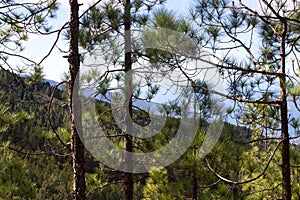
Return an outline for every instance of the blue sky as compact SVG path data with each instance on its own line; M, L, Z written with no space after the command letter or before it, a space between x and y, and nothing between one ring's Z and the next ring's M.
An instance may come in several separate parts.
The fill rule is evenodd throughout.
M29 40L24 43L25 51L20 54L26 56L35 61L38 62L47 54L56 38L56 34L48 36L38 36L34 35L29 38ZM45 60L42 64L44 70L45 78L57 81L60 81L63 76L64 72L67 72L68 68L67 60L63 57L64 53L59 52L59 51L56 47L51 55ZM67 22L69 17L69 13L68 0L60 0L60 7L57 13L57 17L49 21L49 25L52 25L54 29L56 28L60 28L63 24ZM182 1L174 0L168 0L166 4L168 8L173 10L177 13L186 13L189 7L192 0L186 0ZM63 49L64 51L68 51L68 41L66 41L61 39L58 44L59 48ZM80 8L83 10L88 7L89 3L94 1L86 1L80 0L85 4ZM17 65L23 65L15 61L11 59L11 63Z
M51 47L57 36L56 34L48 36L40 36L34 35L30 37L28 41L24 43L25 49L21 54L37 62L38 62L47 54ZM44 70L45 78L57 81L59 81L62 79L64 72L67 72L68 68L68 64L66 59L62 57L68 53L62 54L56 47L51 54L42 64ZM69 0L59 0L60 6L56 18L50 20L49 25L53 26L53 30L62 27L62 25L68 21L69 15ZM192 4L193 0L167 0L166 5L168 9L172 10L176 13L183 14L187 13ZM58 46L65 51L69 50L68 49L68 41L60 39ZM89 6L89 2L93 2L96 0L79 0L79 2L85 3L81 7L81 12ZM258 2L251 0L244 0L248 5L256 7L255 4ZM21 65L23 64L15 60L11 60L11 65Z
M26 49L22 54L37 62L39 62L48 52L51 46L56 39L56 35L46 36L32 36L24 45ZM44 61L42 65L44 69L45 78L48 79L54 80L59 82L62 78L64 73L68 71L68 61L62 57L68 53L61 53L55 48L51 55ZM60 28L63 24L67 22L69 17L69 13L68 0L60 0L61 3L59 11L57 13L57 17L48 22L56 28ZM193 0L185 0L181 1L177 0L168 0L166 5L168 9L173 10L177 13L183 14L187 12ZM64 40L60 40L58 44L59 47L66 51L68 50L68 41ZM257 8L257 1L249 0L242 1L253 8ZM90 0L84 1L85 0L80 0L80 2L84 2L84 6L81 7L81 11L88 7L88 2L92 2ZM11 60L11 64L19 64L15 60Z

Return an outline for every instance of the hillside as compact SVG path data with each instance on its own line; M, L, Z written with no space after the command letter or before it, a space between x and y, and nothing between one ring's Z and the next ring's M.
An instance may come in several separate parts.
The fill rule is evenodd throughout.
M32 118L24 124L20 124L13 127L8 133L4 134L3 138L10 138L12 143L19 145L23 148L37 149L42 147L39 146L44 142L44 138L40 137L41 132L50 130L47 114L51 93L52 95L53 87L47 82L39 82L31 84L26 84L26 79L0 69L0 100L7 108L8 106L10 112L19 112L22 110L28 113ZM62 127L68 117L68 111L65 105L65 95L63 91L57 90L54 95L53 105L51 111L51 118L54 128ZM9 136L14 133L14 137ZM22 131L22 135L18 134Z
M0 199L7 199L12 196L17 199L71 199L72 183L72 167L70 150L64 147L57 139L50 126L47 118L49 102L53 89L53 83L43 82L28 84L25 78L0 70L0 101L7 107L9 112L17 113L23 110L31 117L14 125L0 135ZM244 186L240 185L235 188L230 184L220 181L208 168L204 160L197 157L205 134L205 127L198 132L197 136L187 151L178 159L161 171L134 175L135 179L135 194L138 199L142 199L147 191L157 191L163 194L171 194L173 199L190 199L194 187L199 187L199 199L206 199L210 196L220 200L225 196L232 197L238 194L242 199L252 199L253 191L262 189L254 182ZM256 165L258 158L268 159L269 155L264 152L267 144L272 149L273 142L251 144L243 143L252 139L252 132L247 128L225 123L221 136L214 148L206 157L212 168L228 179L234 180L241 179L242 175L247 174L253 170L261 171L265 165L264 161ZM102 199L108 199L117 200L122 199L122 188L123 172L111 169L97 161L86 150L86 168L87 200ZM180 123L180 118L168 117L165 122L164 126L155 136L145 139L133 138L135 152L151 152L161 148L168 144L176 134ZM55 92L51 113L51 121L60 136L67 144L70 140L69 117L65 91L59 89ZM99 124L115 145L122 148L123 144L122 132L115 121L111 112L110 101L100 101L96 102L97 119ZM267 170L265 175L261 182L265 185L274 182L279 183L279 172L272 163L271 170ZM134 109L133 120L142 126L148 125L150 121L149 116L139 109ZM299 146L291 146L292 163L296 166L299 161ZM147 111L147 104L139 100L136 105ZM293 168L293 177L299 178L297 169ZM279 193L277 186L272 193ZM206 188L207 184L212 186Z

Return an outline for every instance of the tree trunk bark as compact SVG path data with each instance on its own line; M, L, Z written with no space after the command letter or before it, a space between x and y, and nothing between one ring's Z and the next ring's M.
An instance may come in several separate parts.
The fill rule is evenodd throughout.
M125 29L124 27L125 34L124 32L125 38L124 36L125 48L125 77L126 75L125 82L125 103L124 108L126 109L125 120L126 129L125 131L124 144L126 152L124 158L124 162L126 171L124 174L124 190L125 200L133 200L133 174L131 173L133 164L132 158L131 154L127 153L133 151L132 142L132 137L130 134L132 131L132 82L132 78L130 70L132 69L132 64L131 41L131 11L130 13L131 5L130 0L124 0L124 23Z
M281 103L280 107L281 115L281 136L283 140L282 145L282 150L281 154L282 158L282 196L283 200L291 200L291 188L290 167L290 145L289 140L288 119L287 98L287 94L285 86L286 80L285 73L286 75L286 69L285 71L286 65L286 58L285 45L286 39L287 23L286 21L282 24L284 24L284 29L281 36L281 48L280 46L281 54L281 70L282 74L280 78L280 93Z
M77 76L80 68L80 57L78 47L79 23L78 11L79 9L78 0L69 0L70 8L70 19L69 23L70 31L69 38L70 42L68 59L69 65L69 75L68 86L69 104L70 112L71 128L72 144L71 148L72 152L73 170L73 185L72 198L75 200L85 200L85 187L86 189L85 180L85 176L84 161L85 163L84 152L85 149L79 135L82 133L82 128L81 103L79 97L79 80Z
M282 146L282 150L281 154L282 158L282 182L283 192L282 190L284 200L291 200L291 188L290 169L290 155L289 150L290 152L289 141L288 122L287 111L288 113L286 98L285 93L287 92L282 87L281 91L281 95L283 99L281 107L281 134L283 139Z
M194 200L198 200L198 194L197 196L198 192L198 184L197 173L196 168L197 170L197 166L195 166L195 168L192 172L192 176L193 192L192 199Z

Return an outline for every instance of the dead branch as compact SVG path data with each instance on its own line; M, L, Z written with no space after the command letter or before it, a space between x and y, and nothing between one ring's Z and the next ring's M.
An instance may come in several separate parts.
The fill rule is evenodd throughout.
M56 91L59 86L66 83L68 81L63 81L59 83L54 86L53 89L50 99L50 101L48 105L47 118L50 126L56 137L59 141L65 148L70 149L70 145L67 145L60 137L57 131L53 125L51 119L51 110L52 104L54 97L54 95Z
M261 173L255 177L251 179L249 179L245 181L240 181L242 182L230 180L224 177L214 170L209 163L209 162L205 157L204 159L206 163L208 168L216 177L220 179L224 182L231 184L239 185L244 184L251 182L252 182L258 179L264 175L274 157L276 152L280 145L284 140L281 140L275 147L275 148L272 153L268 160L266 165Z

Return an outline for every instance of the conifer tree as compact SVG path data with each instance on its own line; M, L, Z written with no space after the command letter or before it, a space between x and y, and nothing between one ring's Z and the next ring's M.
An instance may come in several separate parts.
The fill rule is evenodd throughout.
M290 140L294 135L290 127L290 122L299 119L289 111L289 107L295 110L298 106L299 92L294 89L299 87L298 76L299 64L298 60L299 34L293 27L300 25L298 20L294 18L296 7L295 2L289 1L273 1L261 0L255 1L256 6L250 5L241 1L200 1L195 2L192 14L192 18L196 26L201 30L197 37L199 41L199 48L212 58L205 63L214 64L220 71L227 83L227 94L223 94L210 90L233 101L232 112L241 124L248 125L253 131L254 142L264 143L265 149L270 157L264 167L256 177L248 181L255 180L264 174L275 154L272 150L269 140L274 140L276 144L280 145L281 157L278 165L281 169L282 179L282 199L287 200L292 199L291 188L290 152ZM214 171L216 175L224 181L227 179ZM230 181L226 180L231 184L241 184L241 182ZM191 81L190 76L185 76Z
M108 64L104 66L107 70L104 71L98 80L100 88L99 92L105 95L110 90L114 90L110 83L113 78L109 77L114 77L119 81L124 74L124 106L125 110L124 123L126 126L123 133L124 149L128 152L134 152L132 132L133 106L132 102L134 90L131 73L133 68L133 64L137 63L139 56L138 50L133 50L134 45L132 31L133 27L140 27L146 24L149 13L155 5L165 2L161 0L149 1L142 1L138 0L132 1L128 0L120 1L110 0L98 8L94 8L86 14L82 21L82 27L80 33L80 43L84 49L88 50L89 54L99 48L105 54L105 58ZM133 163L130 153L125 153L123 163L125 164L124 181L124 195L126 200L131 200L134 198L133 187L134 181L132 172L133 170ZM150 101L158 90L153 89L147 97ZM120 40L124 42L120 44ZM140 95L136 95L137 99Z
M85 192L86 190L84 162L85 164L85 149L80 137L80 134L82 134L82 122L81 103L79 97L79 77L78 75L80 67L80 58L78 46L79 42L78 38L79 36L79 5L77 0L69 0L70 8L70 14L69 25L70 29L69 34L69 54L68 58L69 66L68 89L68 96L70 113L72 142L71 147L73 166L73 187L72 196L74 200L83 200L87 198Z
M143 200L149 200L153 199L162 200L171 200L175 198L172 194L172 192L168 186L169 184L168 180L167 171L167 170L163 168L161 169L154 169L149 172L149 177L146 181L146 184L144 188L143 189Z

